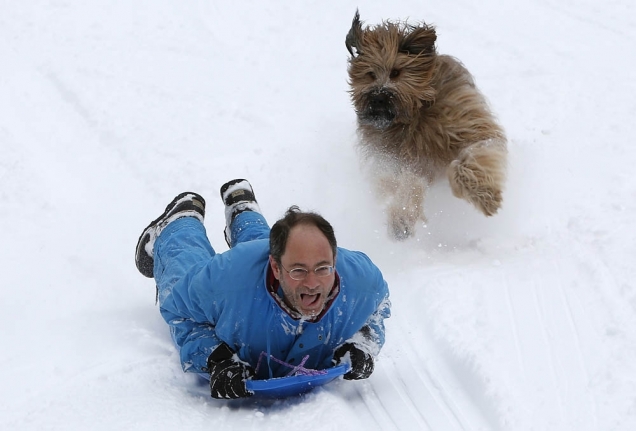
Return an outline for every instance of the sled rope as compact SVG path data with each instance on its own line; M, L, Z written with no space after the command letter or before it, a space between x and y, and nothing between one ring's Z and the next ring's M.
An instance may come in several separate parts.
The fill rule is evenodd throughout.
M303 375L309 376L326 374L327 372L323 370L317 370L305 368L304 365L308 359L309 355L304 356L301 362L296 366L283 361L271 355L268 357L272 360L291 369L285 376L286 377L290 376ZM259 357L255 371L257 374L263 358L269 355L266 352L262 351Z

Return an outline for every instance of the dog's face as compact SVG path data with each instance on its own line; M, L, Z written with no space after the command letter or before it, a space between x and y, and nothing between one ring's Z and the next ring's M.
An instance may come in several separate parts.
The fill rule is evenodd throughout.
M435 45L436 35L434 28L423 24L417 26L399 22L395 23L387 21L375 27L363 28L357 11L344 43L351 55L348 71L351 97L357 114L360 125L383 130L395 124L408 124L424 104L431 103L435 97L435 91L431 84L434 72L436 55Z

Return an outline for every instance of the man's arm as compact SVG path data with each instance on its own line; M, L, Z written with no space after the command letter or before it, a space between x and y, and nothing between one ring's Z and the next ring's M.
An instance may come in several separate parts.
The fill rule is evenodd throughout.
M385 332L384 319L390 317L390 301L387 293L378 306L375 312L371 314L365 325L349 340L354 343L373 356L377 357L385 342Z
M188 372L205 373L207 369L207 364L208 358L211 354L221 343L216 334L213 326L209 323L198 323L193 320L173 315L166 310L162 309L161 312L169 326L173 340L177 346L183 371Z
M384 319L390 317L390 301L388 297L388 288L385 281L381 279L382 287L379 291L385 293L376 309L367 320L364 326L342 345L337 348L334 353L333 360L334 364L346 363L350 364L351 369L343 378L350 380L355 380L368 378L372 373L374 369L374 362L385 342L385 332Z

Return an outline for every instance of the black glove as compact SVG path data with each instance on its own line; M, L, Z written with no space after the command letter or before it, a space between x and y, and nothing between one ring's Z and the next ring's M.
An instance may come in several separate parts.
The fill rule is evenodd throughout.
M234 353L226 343L222 343L211 354L208 359L208 371L210 374L210 379L211 397L219 399L232 399L252 396L254 393L247 391L245 380L255 375L254 371L250 366L238 361L234 357Z
M350 362L351 366L350 371L345 374L342 378L349 380L367 379L372 373L374 369L374 362L373 358L370 354L365 352L352 343L345 343L336 349L333 356L333 362L336 366L343 362ZM346 360L346 355L349 354L349 361Z

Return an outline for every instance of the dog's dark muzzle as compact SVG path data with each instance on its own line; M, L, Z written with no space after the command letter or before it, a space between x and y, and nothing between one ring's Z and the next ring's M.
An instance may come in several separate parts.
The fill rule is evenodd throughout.
M375 91L367 95L367 105L360 118L361 123L371 125L380 129L384 129L391 125L396 116L395 107L393 101L393 95L387 91Z

